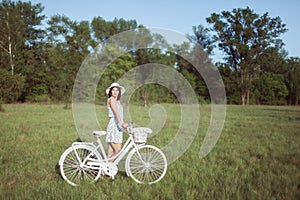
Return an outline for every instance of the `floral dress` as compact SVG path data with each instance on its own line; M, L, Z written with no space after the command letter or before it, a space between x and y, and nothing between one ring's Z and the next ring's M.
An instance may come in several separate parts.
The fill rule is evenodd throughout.
M107 126L106 132L107 132L106 138L106 142L111 143L122 143L123 137L122 129L119 125L117 119L114 114L110 106L108 106L108 117L110 118L109 122ZM117 102L117 112L118 112L121 119L123 122L123 108L120 102L118 100Z

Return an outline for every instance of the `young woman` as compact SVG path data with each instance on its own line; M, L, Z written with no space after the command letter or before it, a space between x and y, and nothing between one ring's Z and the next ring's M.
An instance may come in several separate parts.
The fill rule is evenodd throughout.
M123 121L123 108L120 102L120 97L124 94L125 90L125 88L121 86L117 83L113 83L106 90L107 95L108 93L107 109L108 107L108 116L110 119L106 130L107 132L106 141L108 144L108 156L109 158L114 156L121 150L122 146L123 135L122 128L127 128L128 124Z

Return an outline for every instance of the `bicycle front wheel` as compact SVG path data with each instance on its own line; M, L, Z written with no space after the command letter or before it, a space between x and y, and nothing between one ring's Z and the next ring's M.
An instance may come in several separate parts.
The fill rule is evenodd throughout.
M152 184L157 182L161 180L164 176L166 174L167 168L167 160L163 152L158 148L154 146L150 145L146 145L144 146L140 146L137 151L133 150L128 156L126 160L126 169L129 176L138 183L148 184Z
M90 152L93 152L93 147L92 147L85 145L79 145L77 146L68 148L64 153L61 158L60 165L60 171L63 178L64 179L70 184L74 186L80 185L82 184L91 183L95 181L100 177L101 173L100 167L98 166L92 166L87 164L87 162L92 161L98 161L102 158L98 152L92 153ZM84 160L86 160L86 163L83 163Z

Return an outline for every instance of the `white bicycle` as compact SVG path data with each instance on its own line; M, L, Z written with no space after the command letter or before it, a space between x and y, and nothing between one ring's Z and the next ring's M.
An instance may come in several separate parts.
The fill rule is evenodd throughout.
M93 134L97 139L97 144L90 142L74 142L62 155L59 161L60 171L63 178L71 185L75 186L87 183L92 183L98 180L101 176L106 175L110 176L113 180L118 172L118 163L127 155L125 162L125 169L127 176L129 176L138 183L151 184L158 182L165 176L167 169L167 160L163 152L157 147L150 145L146 145L147 134L153 133L151 129L141 127L133 128L133 124L131 122L129 127L127 130L129 137L118 154L113 157L108 158L101 142L100 137L105 135L107 131L94 131Z

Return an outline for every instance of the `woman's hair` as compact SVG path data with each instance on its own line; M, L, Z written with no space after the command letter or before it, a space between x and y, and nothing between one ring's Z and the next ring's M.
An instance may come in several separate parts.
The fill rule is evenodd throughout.
M108 94L108 98L110 98L112 95L112 90L113 88L117 88L119 92L117 99L118 100L120 100L121 96L121 89L119 87L115 86L116 87L111 87Z

